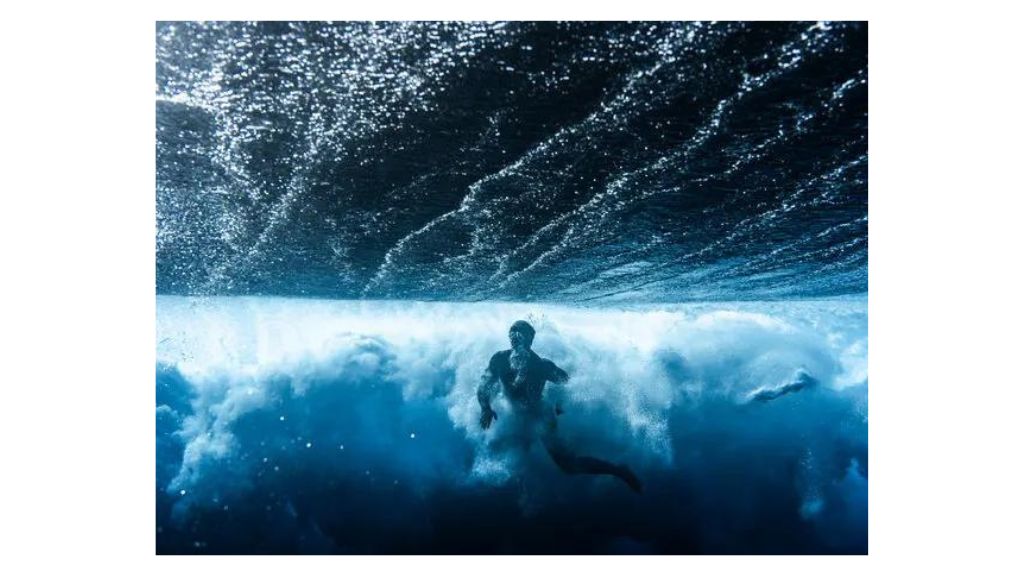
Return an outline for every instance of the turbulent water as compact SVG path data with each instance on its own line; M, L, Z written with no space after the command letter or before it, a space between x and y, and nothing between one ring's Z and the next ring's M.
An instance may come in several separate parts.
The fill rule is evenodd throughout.
M867 287L867 28L858 23L404 23L159 24L157 30L157 289L165 294L258 294L446 300L670 301L815 297L864 292Z
M157 215L156 544L160 553L861 553L867 552L867 25L863 23L593 23L159 23L156 28ZM501 397L495 426L481 430L476 390L491 354L508 346L507 327L520 318L537 327L536 351L570 373L566 385L548 387L565 398L558 434L577 452L631 465L645 485L639 496L613 478L563 475L541 447L515 444L516 416Z
M862 298L796 303L688 305L623 310L484 303L348 302L267 298L163 298L158 298L157 433L158 549L167 552L674 552L865 552L867 543L867 436L866 303ZM513 318L527 318L539 329L535 349L570 372L559 431L576 451L629 463L646 484L640 496L613 479L562 475L538 445L527 451L502 447L514 424L507 404L499 401L496 426L481 431L475 389L493 351L508 347L503 334Z

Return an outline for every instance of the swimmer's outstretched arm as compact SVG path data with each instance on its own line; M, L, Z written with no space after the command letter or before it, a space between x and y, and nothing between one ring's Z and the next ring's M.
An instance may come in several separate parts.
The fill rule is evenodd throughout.
M564 384L569 380L569 375L562 369L549 360L548 380L557 384Z
M555 414L560 415L564 413L563 406L563 402L565 394L565 385L569 379L568 374L562 369L549 360L548 362L546 379L557 386L547 387L549 397L554 405Z
M480 426L484 429L488 429L493 420L497 418L497 415L491 407L491 401L496 394L498 389L498 379L489 367L484 373L478 386L477 395L481 408Z

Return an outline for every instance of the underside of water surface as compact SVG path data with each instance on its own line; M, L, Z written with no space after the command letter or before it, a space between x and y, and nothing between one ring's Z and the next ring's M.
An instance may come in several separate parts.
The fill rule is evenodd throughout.
M157 182L156 540L158 553L768 553L866 553L868 508L867 261L867 23L514 22L176 23L156 24ZM644 484L639 494L614 477L563 473L537 438L521 436L522 415L499 393L494 426L482 430L477 390L491 355L509 347L508 326L521 318L537 329L533 350L569 373L568 381L546 386L545 405L562 404L556 434L571 452L628 466Z

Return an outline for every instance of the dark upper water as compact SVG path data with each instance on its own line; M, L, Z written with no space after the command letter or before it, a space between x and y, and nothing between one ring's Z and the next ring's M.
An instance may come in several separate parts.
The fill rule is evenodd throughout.
M246 294L363 298L660 302L833 296L867 291L867 25L862 23L159 23L156 46L157 188L157 292L163 294Z

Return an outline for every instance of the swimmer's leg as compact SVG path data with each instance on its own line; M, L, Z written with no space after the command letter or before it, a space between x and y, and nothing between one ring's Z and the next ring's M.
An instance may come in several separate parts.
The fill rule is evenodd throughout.
M576 455L558 438L554 434L552 430L542 438L544 445L555 464L565 473L572 475L579 474L610 475L618 478L624 482L634 491L638 493L642 493L642 483L629 467L623 465L619 465L593 457Z

